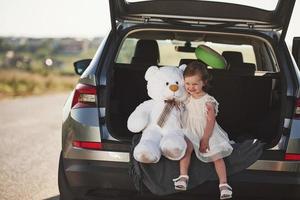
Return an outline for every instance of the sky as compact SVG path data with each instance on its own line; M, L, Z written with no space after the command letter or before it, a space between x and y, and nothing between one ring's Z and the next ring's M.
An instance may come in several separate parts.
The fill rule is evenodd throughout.
M108 0L0 0L0 36L8 36L43 37L92 37L103 36L110 30L110 18ZM300 1L296 1L296 3L287 36L288 43L291 43L292 37L296 36L300 36L300 27L295 20L300 18ZM246 2L252 2L257 1L259 5L262 4L266 4L274 0L244 0ZM244 1L242 0L236 0L239 2Z
M108 32L110 28L110 18L108 0L0 0L0 36L18 36L41 37L63 37L67 36L76 37L89 37L102 36Z

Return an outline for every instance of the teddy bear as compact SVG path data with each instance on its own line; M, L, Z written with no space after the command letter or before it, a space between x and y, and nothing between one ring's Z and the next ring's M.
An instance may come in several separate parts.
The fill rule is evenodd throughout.
M182 65L179 67L168 66L162 67L152 66L148 68L145 74L145 79L147 82L147 90L148 94L151 99L143 102L139 105L136 108L130 115L127 122L127 126L130 131L134 133L138 133L142 131L142 135L140 141L134 149L133 154L136 161L143 163L155 163L159 161L162 155L171 160L179 160L184 156L187 146L184 137L182 122L183 122L183 118L184 106L183 102L188 97L184 87L183 74L183 70L187 65Z

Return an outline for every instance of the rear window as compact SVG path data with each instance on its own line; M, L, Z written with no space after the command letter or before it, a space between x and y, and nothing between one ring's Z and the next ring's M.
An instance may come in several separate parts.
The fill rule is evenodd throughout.
M162 65L178 65L181 59L196 59L195 53L194 52L190 53L186 53L175 51L175 46L184 46L185 42L173 41L158 41L159 46L160 50L161 59L159 64ZM192 46L193 47L197 47L198 45L203 44L210 47L216 51L221 54L225 51L231 51L238 52L242 53L244 62L256 64L254 50L253 52L253 47L249 45L236 45L224 44L209 42L191 42Z
M181 59L196 59L195 52L181 52L174 50L178 46L184 46L187 41L171 40L167 39L165 40L156 40L157 44L158 43L160 58L158 65L168 65L177 66L180 62ZM247 63L252 63L256 65L256 61L254 51L252 46L244 44L240 45L224 44L209 42L203 42L191 42L191 47L196 47L201 44L207 45L221 54L225 51L231 51L238 52L242 53L243 57L243 61ZM116 59L116 63L123 64L130 64L134 56L136 45L139 39L133 38L126 38L122 44Z
M120 46L118 53L115 59L115 62L121 64L132 64L137 52L140 56L145 57L145 62L148 57L154 56L147 50L141 50L136 52L136 47L139 40L151 40L158 44L159 58L155 64L162 66L177 66L182 62L180 61L186 59L197 60L196 56L192 48L196 48L200 44L208 46L221 54L228 53L228 52L241 55L242 62L246 64L250 64L255 67L255 71L260 72L258 71L276 72L280 70L275 67L275 62L271 49L262 41L255 38L251 38L247 36L226 35L201 33L174 32L144 31L136 32L124 39ZM192 47L184 50L178 50L178 47L186 47L184 46ZM139 60L143 60L143 58Z

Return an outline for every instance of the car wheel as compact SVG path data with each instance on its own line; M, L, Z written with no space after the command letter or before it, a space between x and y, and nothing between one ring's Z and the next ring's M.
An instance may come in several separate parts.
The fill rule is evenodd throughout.
M66 178L64 169L63 162L62 152L61 152L59 161L58 176L58 184L60 195L60 200L78 200L78 198L74 197L70 188L68 182Z

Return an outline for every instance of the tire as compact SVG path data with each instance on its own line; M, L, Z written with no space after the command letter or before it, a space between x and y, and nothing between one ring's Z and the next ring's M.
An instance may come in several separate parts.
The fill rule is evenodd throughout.
M58 176L58 186L60 194L60 200L79 200L73 194L70 188L67 180L66 177L63 164L63 159L62 152L61 152L59 161Z

